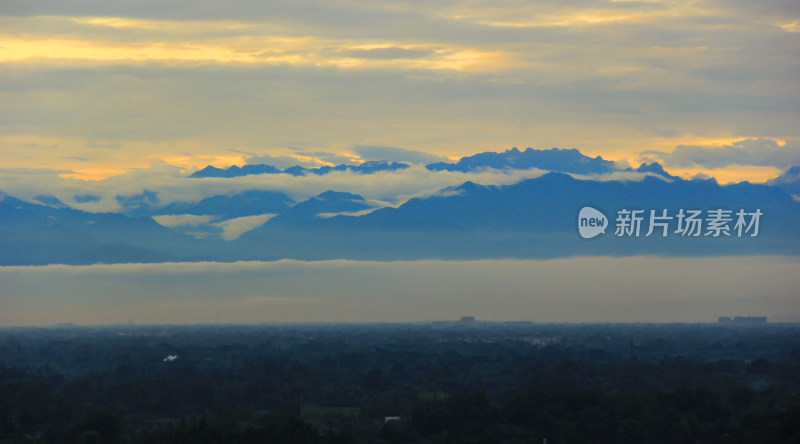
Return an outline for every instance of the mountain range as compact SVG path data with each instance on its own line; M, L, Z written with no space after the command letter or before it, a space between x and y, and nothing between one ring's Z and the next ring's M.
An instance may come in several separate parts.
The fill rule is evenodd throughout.
M227 178L238 177L257 174L288 174L293 176L310 175L308 174L321 175L339 171L347 171L364 174L371 174L381 171L393 171L400 170L410 167L405 163L399 162L377 161L370 161L357 165L347 165L325 166L314 168L308 168L300 166L293 166L282 170L272 165L264 164L259 164L245 165L241 167L235 165L223 170L210 165L202 169L191 174L189 178L197 178L218 177Z
M593 158L584 155L576 149L561 149L555 148L548 150L538 150L530 148L520 152L516 147L501 153L493 152L486 152L462 158L456 163L432 163L425 167L432 171L448 171L473 172L489 168L498 169L525 169L536 168L549 171L582 174L601 174L611 172L617 169L612 161L605 160L600 156Z
M39 265L55 263L79 264L131 262L156 262L199 259L199 254L207 251L210 245L188 236L183 235L159 224L149 217L131 217L115 213L91 213L64 207L56 208L50 206L26 202L0 192L0 265Z
M575 150L513 150L469 157L452 164L432 164L447 171L470 171L481 168L525 168L545 166L578 174L624 171L647 173L636 180L611 180L612 175L577 178L559 171L509 185L484 185L467 181L458 186L447 187L392 207L343 190L330 190L298 203L281 191L248 190L210 196L195 202L160 203L157 193L146 190L135 196L117 196L124 213L92 213L73 209L52 196L43 194L28 202L0 192L0 265L76 264L216 260L337 259L388 260L560 257L575 255L623 255L646 254L673 255L800 254L800 202L791 194L798 189L799 170L796 166L768 184L739 183L722 186L712 179L684 180L669 174L657 163L624 170L616 169L611 161L584 156ZM606 233L587 240L578 235L578 212L588 205L607 217ZM640 236L615 236L615 224L624 210L642 210L643 219ZM680 211L701 210L705 225L699 237L676 234ZM750 215L760 212L758 236L736 234L734 227L739 209ZM712 210L727 210L729 235L706 235ZM667 236L647 235L650 210L670 217ZM235 225L238 234L222 238L219 233Z
M527 169L536 168L549 171L583 174L602 174L617 170L614 162L603 159L599 156L592 158L584 155L576 149L561 149L539 150L531 148L521 151L515 147L504 152L486 152L462 158L457 163L446 163L442 162L427 164L426 168L431 171L447 171L470 172L484 170L489 168L501 170L506 169ZM364 174L371 174L383 171L395 171L408 168L409 164L401 162L369 161L358 165L346 165L326 166L315 168L307 168L299 166L293 166L282 170L272 165L264 164L253 164L240 167L235 165L224 170L210 165L188 176L194 178L218 177L227 178L259 174L322 175L337 171L349 171Z
M793 166L783 173L783 174L776 178L767 182L767 184L775 186L800 199L800 166Z
M549 173L540 177L505 186L488 186L467 182L460 186L444 189L440 195L413 199L396 208L382 208L357 217L349 216L310 219L302 224L282 226L269 222L244 234L233 243L240 254L249 259L269 259L280 257L303 259L326 259L337 258L389 260L430 258L451 259L462 258L551 257L590 254L617 255L642 254L685 255L773 253L800 255L800 238L797 233L800 222L800 204L778 187L745 183L723 186L713 180L671 181L650 175L639 181L606 181L580 180L562 173ZM698 238L675 234L679 210L702 210L705 219L708 210L723 209L731 211L729 228L733 228L738 210L763 213L757 235L712 237L705 235L706 227ZM610 225L605 235L594 239L583 239L577 234L578 213L586 205L605 213ZM644 219L639 237L621 237L613 235L616 216L623 209L643 210ZM664 209L672 218L668 236L647 236L650 209L661 215ZM256 247L269 245L268 251Z

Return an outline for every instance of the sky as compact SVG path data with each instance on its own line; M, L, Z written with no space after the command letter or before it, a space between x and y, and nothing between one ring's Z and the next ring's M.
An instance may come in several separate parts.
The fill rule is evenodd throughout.
M121 0L43 1L5 0L0 6L0 189L8 189L30 175L72 179L52 186L75 187L77 183L170 168L186 173L210 164L221 167L259 162L316 165L351 163L391 156L399 160L443 159L512 148L577 148L586 154L637 165L642 161L660 161L675 175L707 174L725 182L744 180L763 181L800 162L800 4L791 0L754 2L741 0L555 1L399 1L299 0L260 2L201 0Z
M660 162L670 173L686 178L713 177L722 183L770 180L800 161L800 3L795 0L541 0L452 0L430 1L277 0L265 2L206 0L4 0L0 2L0 191L28 200L44 193L85 211L120 211L119 197L157 193L161 204L250 189L282 190L298 201L330 189L353 192L388 206L470 180L483 184L509 184L541 175L542 171L430 173L422 164L512 148L572 148L635 168L642 162ZM483 320L695 322L713 321L717 316L754 314L797 321L798 260L784 257L693 258L571 258L546 261L403 262L383 263L346 261L254 263L0 267L0 325L133 322L421 321L474 315ZM319 176L258 175L227 179L188 180L185 176L204 167L266 163L282 167L357 164L371 159L413 163L407 170L366 175L343 172ZM604 179L637 178L617 172ZM233 237L243 228L230 226Z

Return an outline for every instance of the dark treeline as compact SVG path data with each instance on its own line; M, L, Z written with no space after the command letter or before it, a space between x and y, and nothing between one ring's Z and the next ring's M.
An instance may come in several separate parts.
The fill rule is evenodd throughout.
M249 326L16 328L0 330L0 443L23 442L84 443L285 443L418 442L597 443L800 442L800 327L789 325L737 326L699 325L615 325L457 324Z

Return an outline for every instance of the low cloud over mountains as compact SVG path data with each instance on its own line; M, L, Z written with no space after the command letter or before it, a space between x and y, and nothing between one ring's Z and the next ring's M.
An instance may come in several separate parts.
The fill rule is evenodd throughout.
M668 173L658 164L644 164L636 169L622 168L600 157L590 158L575 150L511 150L501 153L483 153L451 163L432 163L421 169L428 175L463 179L456 185L439 186L405 195L396 194L381 200L336 187L304 199L278 190L248 189L209 194L197 200L162 200L160 190L147 188L138 193L114 196L121 210L113 213L80 211L54 196L44 193L28 202L4 193L0 202L0 264L9 265L63 263L72 264L214 260L218 261L296 259L355 259L380 260L522 258L598 255L656 254L677 256L719 254L756 254L765 253L798 255L800 247L796 226L800 226L800 202L790 194L796 192L798 180L794 169L769 184L741 184L721 185L712 179L683 180ZM247 174L248 177L181 177L181 181L201 184L203 190L226 189L228 181L280 176L294 180L335 178L337 174L356 175L386 189L382 182L409 169L420 172L420 167L388 162L368 162L360 165L304 171L296 176L272 170ZM712 211L723 210L726 231L714 236L704 227L696 237L680 233L679 213L698 210L702 223L711 224ZM577 236L577 214L583 206L590 206L606 214L610 225L603 236L589 240ZM629 210L641 210L641 232L635 235L614 235L621 214ZM668 227L646 236L652 214L666 216ZM468 180L474 173L489 178L499 175L507 177L507 183L479 183ZM760 211L756 236L751 218Z

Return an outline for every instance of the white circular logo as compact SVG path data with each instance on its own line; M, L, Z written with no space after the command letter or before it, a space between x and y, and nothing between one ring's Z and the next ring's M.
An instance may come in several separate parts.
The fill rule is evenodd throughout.
M603 213L591 207L583 207L580 211L578 217L578 229L580 236L586 239L592 238L600 234L605 234L605 231L608 225L608 220Z

